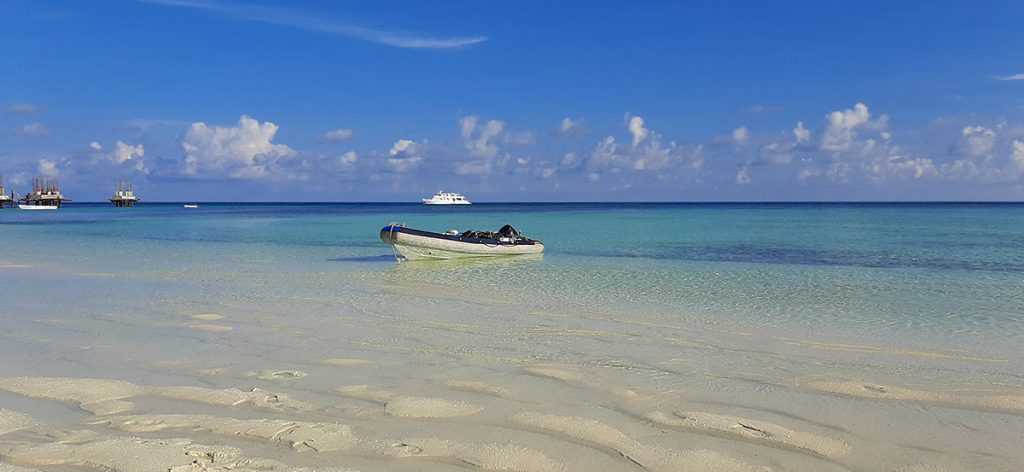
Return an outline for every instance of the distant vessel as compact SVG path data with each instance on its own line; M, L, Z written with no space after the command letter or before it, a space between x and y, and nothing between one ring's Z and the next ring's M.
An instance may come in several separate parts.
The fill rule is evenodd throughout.
M35 177L34 182L33 191L25 195L25 197L19 200L19 208L25 210L55 210L61 208L63 202L72 201L60 194L59 185L59 181L55 178L51 178Z
M125 207L131 207L140 200L134 194L133 189L133 185L129 180L128 182L117 180L114 195L108 200L116 206L120 208Z
M0 175L0 209L7 207L13 207L15 199L14 196L13 190L10 195L6 195L3 183L3 175Z
M423 203L427 205L469 205L472 203L459 193L454 193L439 191L429 199L422 199Z
M29 204L23 204L19 203L18 205L19 209L24 210L57 210L60 208L56 205Z
M183 207L187 209L193 209L198 208L198 205L196 204L184 204Z

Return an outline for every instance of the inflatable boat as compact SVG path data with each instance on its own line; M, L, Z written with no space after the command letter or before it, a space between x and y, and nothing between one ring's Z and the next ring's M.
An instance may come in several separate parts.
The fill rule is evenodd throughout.
M436 233L408 228L398 223L391 223L380 230L380 238L386 243L390 244L403 256L409 260L436 259L453 259L457 258L533 254L543 253L544 246L541 242L527 238L509 225L505 225L496 232L474 231L461 232L454 230L443 233Z

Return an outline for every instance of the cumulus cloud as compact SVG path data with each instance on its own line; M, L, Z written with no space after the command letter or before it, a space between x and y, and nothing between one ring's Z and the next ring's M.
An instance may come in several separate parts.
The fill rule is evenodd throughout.
M425 141L422 143L417 143L411 140L405 139L398 139L388 152L388 158L387 163L392 170L399 173L404 173L417 167L422 160L420 153L421 148L425 145Z
M186 154L184 174L207 178L216 178L227 177L244 180L270 177L280 161L297 155L296 151L284 144L276 144L272 142L278 129L277 125L269 121L262 123L243 114L234 127L209 126L202 122L193 123L182 142L182 146Z
M628 129L633 138L633 146L636 147L641 142L649 136L649 130L644 127L644 121L642 117L638 116L631 116L628 121Z
M658 174L655 178L668 178L671 174L689 170L699 170L702 164L699 153L694 152L690 153L674 141L670 141L667 145L662 145L662 136L644 127L643 117L633 116L626 122L626 127L632 138L632 144L620 143L612 136L608 136L597 144L586 163L587 170L596 175L620 173L626 171L642 172L649 171L672 171Z
M565 139L577 139L583 137L585 134L585 127L582 118L574 120L569 117L565 117L554 130L553 134L557 137Z
M24 125L14 129L13 133L18 135L39 137L44 136L49 136L53 134L50 130L40 123L37 122Z
M495 120L490 120L482 124L477 116L468 116L460 119L460 127L462 140L465 148L469 151L472 156L480 157L488 159L493 157L498 153L498 148L493 139L501 133L505 126L504 122Z
M55 177L59 176L59 170L55 161L50 160L46 159L40 159L38 163L38 171L42 176L49 177Z
M38 106L32 104L22 103L20 104L15 104L11 106L6 110L8 114L19 115L36 115L42 113L42 109Z
M339 164L344 167L352 166L358 161L358 157L356 151L349 151L342 155L339 159Z
M804 127L804 123L802 121L798 121L795 129L793 129L793 133L797 143L798 144L809 142L811 137L811 131Z
M131 145L118 140L115 144L114 148L107 152L103 152L103 146L95 140L88 145L94 152L93 163L106 162L120 166L128 162L135 170L147 175L150 172L144 160L145 150L142 144L135 145Z
M1017 140L1013 140L1013 148L1012 159L1014 163L1020 171L1024 172L1024 142Z
M990 156L996 144L997 136L993 130L982 126L967 126L962 129L962 138L954 146L953 150L955 154L972 157L983 157Z
M735 176L735 180L738 185L747 185L751 182L748 171L748 166L742 166Z
M749 138L749 134L748 130L745 126L741 126L741 127L734 129L732 133L732 140L737 143L742 143L746 142Z
M845 151L849 149L855 138L858 131L865 130L883 131L888 125L889 116L883 115L873 121L867 106L862 103L857 103L854 108L831 112L826 117L827 122L822 135L821 148L828 151Z
M324 133L323 138L328 141L333 142L340 143L348 140L352 138L354 134L353 130L349 129L335 129Z

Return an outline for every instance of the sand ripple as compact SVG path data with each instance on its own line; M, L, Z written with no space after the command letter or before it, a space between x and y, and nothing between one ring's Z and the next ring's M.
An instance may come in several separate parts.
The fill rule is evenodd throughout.
M669 472L714 470L715 471L751 471L760 470L755 466L710 450L694 450L680 451L642 444L626 435L619 430L593 419L581 417L561 416L529 412L523 412L511 417L515 422L539 429L561 434L573 440L589 442L614 451L630 461L648 470Z
M132 472L152 472L157 471L180 472L250 471L288 471L292 472L309 471L309 469L291 467L275 460L243 457L239 449L227 446L206 446L184 439L155 440L127 437L108 437L81 444L70 444L59 442L40 444L14 444L0 447L0 452L5 458L22 464L74 466L105 471ZM325 472L343 472L345 469L318 469ZM11 471L25 470L12 467ZM6 470L0 465L0 471Z
M385 413L396 417L413 418L443 418L463 416L472 414L482 410L481 407L457 400L451 400L439 398L410 396L398 396L388 391L377 389L364 385L339 387L336 391L350 397L383 403Z
M302 411L313 408L307 403L293 399L287 395L271 393L255 388L245 391L237 389L226 389L220 390L188 386L166 387L145 387L121 381L101 379L55 378L40 377L0 378L0 389L32 397L77 403L82 408L96 415L106 415L123 413L132 409L135 404L121 399L146 394L180 400L219 406L230 406L247 405L261 409Z
M27 427L36 424L36 421L32 418L24 414L1 408L0 409L0 435L1 435Z
M823 456L834 457L847 454L850 448L845 442L827 437L789 429L779 425L762 421L704 412L677 412L670 414L659 412L653 412L643 415L644 418L659 424L699 431L705 431L783 447L806 450Z
M971 409L999 410L1020 413L1024 413L1024 395L984 395L974 396L949 394L945 393L910 389L864 382L844 381L823 381L806 384L812 390L849 396L889 400L915 401L948 405Z

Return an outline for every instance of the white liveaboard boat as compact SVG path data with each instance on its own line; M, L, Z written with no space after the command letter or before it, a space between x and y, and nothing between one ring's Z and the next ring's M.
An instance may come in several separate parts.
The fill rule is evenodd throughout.
M57 210L60 208L56 205L31 204L23 204L19 203L18 205L19 209L24 210Z
M436 233L408 228L398 223L391 223L380 230L380 238L386 243L390 244L408 260L437 259L451 259L473 257L539 254L545 250L542 242L527 238L508 224L495 232L470 231L460 232L453 230L443 233Z
M187 209L195 209L199 207L197 204L184 204L183 207Z
M421 199L425 205L469 205L472 203L462 195L458 193L438 191L437 193L430 198Z

